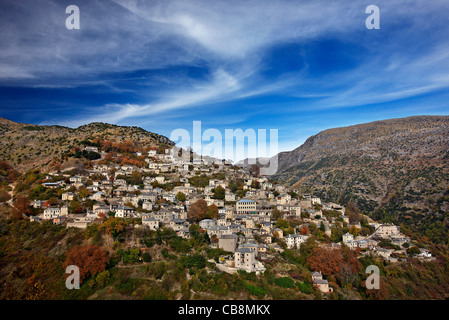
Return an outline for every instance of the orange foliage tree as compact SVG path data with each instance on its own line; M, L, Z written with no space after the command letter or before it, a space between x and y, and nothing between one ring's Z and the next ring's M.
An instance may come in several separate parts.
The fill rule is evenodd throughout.
M30 201L28 197L21 195L17 195L15 199L12 210L12 214L13 218L17 219L21 218L23 214L28 215L32 213L30 209Z
M218 208L217 206L213 204L209 206L208 206L206 201L204 199L200 199L188 207L188 219L194 222L197 222L204 219L214 219L218 218Z
M194 203L189 206L188 211L188 219L197 222L203 219L204 219L204 217L208 215L207 208L207 202L203 199L199 199Z
M386 300L388 299L390 295L389 291L388 286L385 282L382 277L380 277L379 282L379 289L366 289L366 295L368 299L377 300ZM366 284L367 283L363 282L362 287L366 288Z
M338 273L342 264L343 260L340 250L334 250L321 247L317 247L312 250L310 257L306 260L311 269L315 271L321 271L323 275L334 275Z
M105 270L106 266L109 261L109 256L107 251L97 245L86 245L82 246L76 246L71 249L68 253L66 259L64 263L64 268L70 265L74 265L78 267L80 271L80 283L86 278L96 274Z
M309 235L310 232L307 226L303 226L300 231L302 235Z
M107 219L100 225L100 230L103 230L108 234L114 237L114 238L125 229L126 225L125 221L123 219L119 218L112 217Z

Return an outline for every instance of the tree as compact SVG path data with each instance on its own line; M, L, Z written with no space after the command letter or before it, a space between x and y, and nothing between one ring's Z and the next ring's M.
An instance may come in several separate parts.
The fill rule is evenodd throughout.
M287 220L282 219L278 219L276 222L276 227L283 229L287 229L289 226L289 224Z
M80 283L85 279L96 274L101 272L105 269L107 264L109 260L108 252L97 245L86 245L82 246L76 246L71 249L67 254L66 259L64 263L64 268L70 265L74 265L78 267L80 271Z
M87 198L90 194L91 193L90 190L84 187L80 187L78 194L80 198Z
M106 233L113 236L114 238L118 236L124 229L126 225L125 221L124 221L120 218L110 217L101 224L100 227L101 230L105 230Z
M253 180L251 184L251 187L254 189L260 189L261 187L260 182L256 180Z
M1 190L0 191L0 202L6 202L10 200L11 198L11 197L7 191Z
M224 198L225 200L225 189L223 187L219 186L215 188L214 188L213 192L214 196L214 198L223 200Z
M207 214L208 212L207 218L212 219L218 219L219 215L219 211L217 206L215 204L211 204L211 205L207 207Z
M97 288L101 288L105 287L108 283L110 278L110 274L108 270L104 270L96 275L95 280L95 284Z
M351 225L351 229L350 227L349 233L353 235L353 236L357 236L359 231L357 227L353 225L352 227Z
M338 273L341 265L343 261L340 251L338 250L327 249L322 247L317 247L312 250L310 257L306 260L312 270L317 271L321 271L323 275L334 275Z
M418 247L414 246L411 247L407 249L407 253L412 256L415 255L420 254L420 251Z
M122 259L123 263L134 263L138 262L141 254L141 250L138 248L130 248L123 253Z
M27 197L22 195L18 195L15 199L12 210L12 216L17 219L21 218L23 214L28 215L32 214L31 210L30 209L30 201Z
M320 223L320 225L319 230L323 232L325 232L326 228L325 230L325 226L322 220Z
M379 282L379 289L366 289L366 295L368 299L379 300L386 300L389 298L390 294L387 285L383 279L384 278L380 277ZM364 281L361 286L366 288L366 284Z
M336 275L342 284L351 284L357 277L358 272L361 270L361 265L358 260L358 250L352 250L345 246L338 250L342 254L343 261L341 265L340 269L337 275Z
M271 216L273 219L277 220L283 217L284 213L276 208L275 207L272 211Z
M133 171L130 178L129 179L128 183L135 185L138 185L143 183L142 179L142 175L141 173L137 171Z
M176 196L177 200L181 202L184 202L186 199L186 195L182 192L178 192Z
M207 203L204 199L200 199L195 202L189 206L188 211L188 219L193 220L191 221L197 222L203 219L204 216L207 215Z
M206 260L204 256L200 254L192 254L194 255L185 256L181 256L177 264L178 268L182 269L191 268L196 267L194 268L201 269L206 267Z
M308 226L302 226L301 230L300 231L301 234L304 235L308 235L310 232L308 228L306 227Z
M152 260L152 259L151 255L147 252L145 252L144 254L143 252L142 258L144 262L151 262Z
M300 245L299 252L299 257L300 261L302 264L306 264L307 259L310 257L314 249L318 247L318 245L314 238L315 237L309 237L306 241Z

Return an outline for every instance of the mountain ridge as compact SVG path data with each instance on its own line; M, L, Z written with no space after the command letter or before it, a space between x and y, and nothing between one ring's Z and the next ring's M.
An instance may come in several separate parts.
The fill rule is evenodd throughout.
M132 141L136 148L147 147L157 147L160 145L175 146L173 142L165 136L157 134L136 126L122 126L100 122L95 122L87 124L74 128L56 125L40 125L19 123L0 117L0 158L11 163L18 171L24 171L38 167L45 167L54 162L63 160L62 155L74 147L82 147L85 140L104 139L119 143L126 141Z
M289 152L283 152L278 155L279 170L270 177L301 192L312 193L328 201L333 201L345 204L353 203L362 211L379 220L419 224L418 228L424 229L429 222L447 224L447 214L449 210L449 139L449 116L414 116L414 117L391 119L352 126L325 130L309 138L299 147ZM424 219L431 217L428 221Z

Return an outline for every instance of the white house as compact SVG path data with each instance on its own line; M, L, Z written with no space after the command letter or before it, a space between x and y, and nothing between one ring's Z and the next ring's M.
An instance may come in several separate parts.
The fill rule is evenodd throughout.
M299 249L301 244L305 242L306 242L309 237L309 236L297 234L292 234L294 235L289 235L285 237L284 238L285 241L288 249L294 248L296 246L297 249Z
M236 213L239 214L251 213L255 213L256 209L256 201L248 199L243 199L236 202Z
M286 194L282 194L277 197L276 198L277 204L286 204L290 202L291 201L291 197L290 195L285 193Z
M69 181L72 183L81 183L82 181L82 177L78 176L73 176L69 178Z
M99 201L103 199L104 199L105 195L101 192L99 192L101 191L97 192L90 197L93 200Z
M71 192L65 192L67 193L63 193L62 196L61 195L63 201L72 201L74 199L75 195Z
M254 272L257 274L263 273L266 270L262 263L261 263L255 259L255 250L248 248L240 248L235 251L234 258L235 268L243 270L249 273Z
M313 285L319 289L322 293L328 293L333 292L333 288L329 287L329 284L327 280L322 279L322 275L321 272L315 272L313 273L312 274L312 281Z
M134 216L134 209L131 208L127 206L118 206L115 210L115 217L122 218L128 218Z
M67 216L68 214L68 207L64 206L65 207L50 207L44 210L44 213L43 218L46 219L50 219L57 218L61 216Z

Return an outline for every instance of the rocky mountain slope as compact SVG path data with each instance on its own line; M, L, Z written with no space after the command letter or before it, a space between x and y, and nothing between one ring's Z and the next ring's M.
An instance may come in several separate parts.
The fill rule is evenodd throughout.
M137 149L146 148L157 147L164 144L171 146L175 144L166 137L150 132L138 127L132 127L120 126L102 123L93 123L75 128L70 128L56 125L48 126L33 125L17 123L0 117L0 159L4 160L14 166L18 171L25 171L32 168L46 166L54 160L59 158L63 153L68 151L74 147L84 147L83 141L88 140L92 141L96 139L106 140L114 143L118 143L126 141L131 141Z
M301 146L290 152L283 152L278 155L279 169L272 178L305 192L311 192L328 200L339 201L343 203L353 202L365 212L382 211L384 215L393 214L413 215L431 213L443 215L449 211L449 116L417 116L407 118L386 120L346 127L326 130L311 137Z

